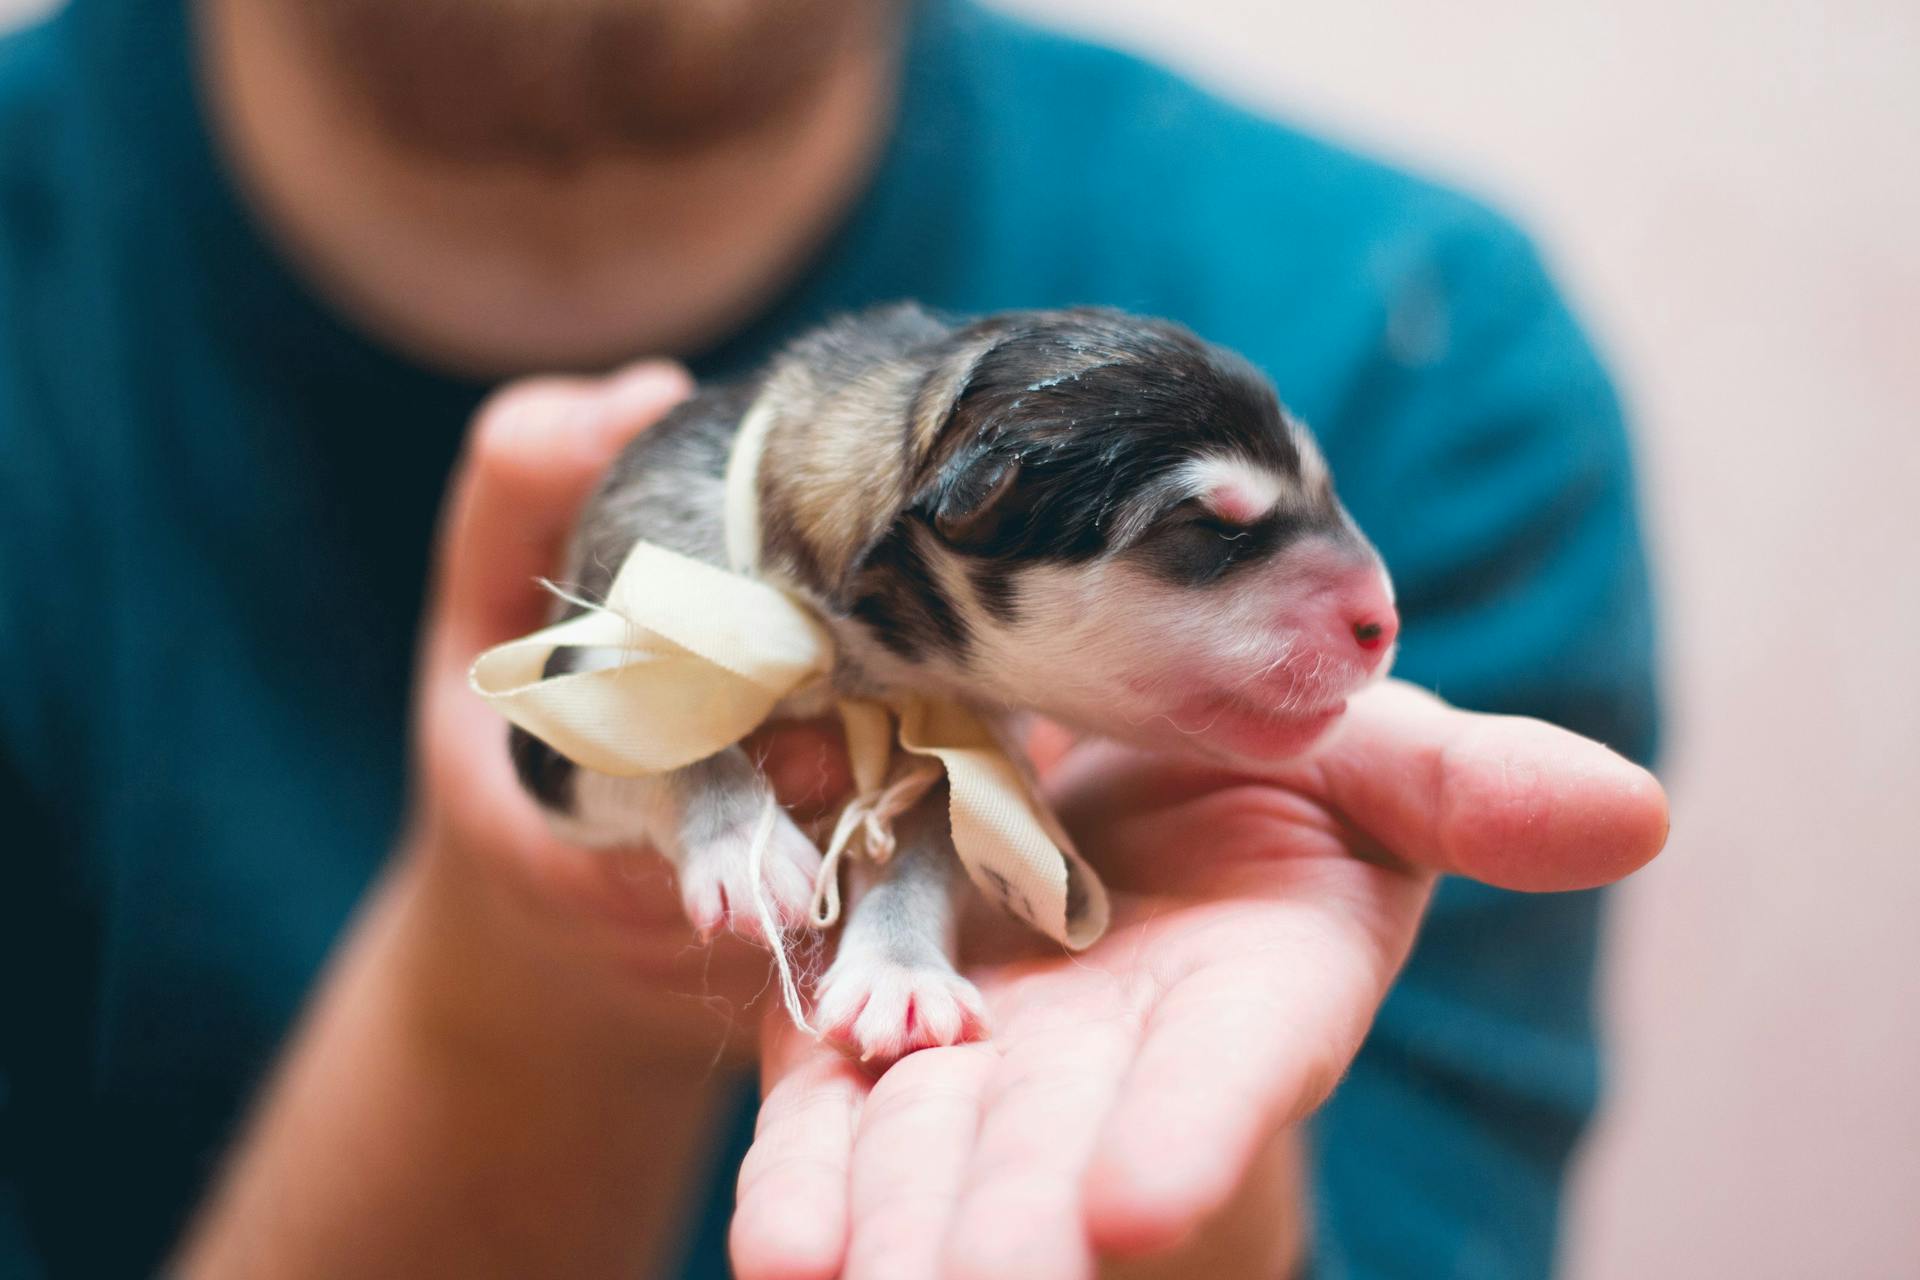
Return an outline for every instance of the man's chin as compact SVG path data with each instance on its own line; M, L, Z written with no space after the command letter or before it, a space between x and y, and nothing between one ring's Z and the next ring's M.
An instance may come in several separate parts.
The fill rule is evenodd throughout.
M515 162L553 168L611 156L681 155L789 123L841 68L850 49L867 47L890 23L890 0L788 0L720 5L705 0L496 0L278 0L304 27L388 140L415 152L461 163Z

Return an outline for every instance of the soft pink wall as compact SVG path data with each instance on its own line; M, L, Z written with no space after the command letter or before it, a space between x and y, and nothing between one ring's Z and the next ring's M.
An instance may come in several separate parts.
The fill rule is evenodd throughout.
M37 15L54 7L56 0L0 0L0 31L12 24Z
M1567 1263L1576 1280L1738 1276L1750 1280L1920 1276L1920 256L1920 6L1909 1L1643 0L1547 5L1517 0L1377 0L1275 5L1269 0L1020 0L1020 7L1151 50L1254 102L1302 116L1487 192L1536 229L1623 375L1636 416L1667 628L1675 832L1667 855L1619 894L1609 992L1617 1050L1614 1105L1580 1172Z

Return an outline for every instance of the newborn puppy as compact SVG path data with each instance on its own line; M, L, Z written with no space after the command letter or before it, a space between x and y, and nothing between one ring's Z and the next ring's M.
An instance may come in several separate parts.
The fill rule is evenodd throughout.
M1336 720L1349 694L1388 666L1398 624L1379 557L1340 506L1316 444L1251 365L1170 323L1097 309L1007 313L956 325L904 304L837 321L796 341L754 377L704 390L627 448L589 505L572 545L564 582L583 599L600 600L636 540L725 566L724 477L736 432L752 409L770 416L757 478L759 574L815 607L837 641L837 690L871 698L899 688L946 694L998 715L1031 710L1083 731L1253 766L1303 752ZM899 849L854 901L817 1003L820 1023L866 1057L887 1058L981 1033L980 1000L951 962L959 875L939 785L898 823ZM685 906L695 926L759 936L748 852L769 785L738 746L663 778L615 778L581 768L516 728L510 746L522 781L569 837L596 844L652 843L674 861ZM783 813L764 863L764 892L783 928L806 918L819 852ZM548 674L606 665L617 655L561 648Z

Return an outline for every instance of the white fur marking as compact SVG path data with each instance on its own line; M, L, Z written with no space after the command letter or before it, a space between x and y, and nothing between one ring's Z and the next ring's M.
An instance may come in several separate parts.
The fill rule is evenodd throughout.
M592 848L627 847L649 844L659 848L672 847L661 838L668 835L671 800L668 787L657 777L617 777L579 766L575 773L572 813L548 812L549 825L568 842Z
M1204 501L1223 518L1234 523L1251 524L1265 516L1277 506L1286 489L1286 482L1273 472L1246 459L1231 455L1211 455L1196 459L1184 465L1178 474L1179 483L1192 495Z

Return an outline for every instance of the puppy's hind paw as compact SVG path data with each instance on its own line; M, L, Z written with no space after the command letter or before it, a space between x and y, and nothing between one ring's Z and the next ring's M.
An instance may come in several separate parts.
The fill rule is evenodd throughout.
M703 937L709 937L724 927L753 943L769 944L754 892L752 846L759 823L757 819L723 829L686 849L677 873L680 892L689 919ZM783 932L801 926L811 909L814 879L822 859L816 847L783 810L777 810L761 859L760 885L775 927Z
M911 964L863 959L851 964L836 963L822 982L813 1018L825 1037L868 1062L890 1063L920 1049L964 1043L985 1038L989 1030L984 1005L977 988L943 964Z

